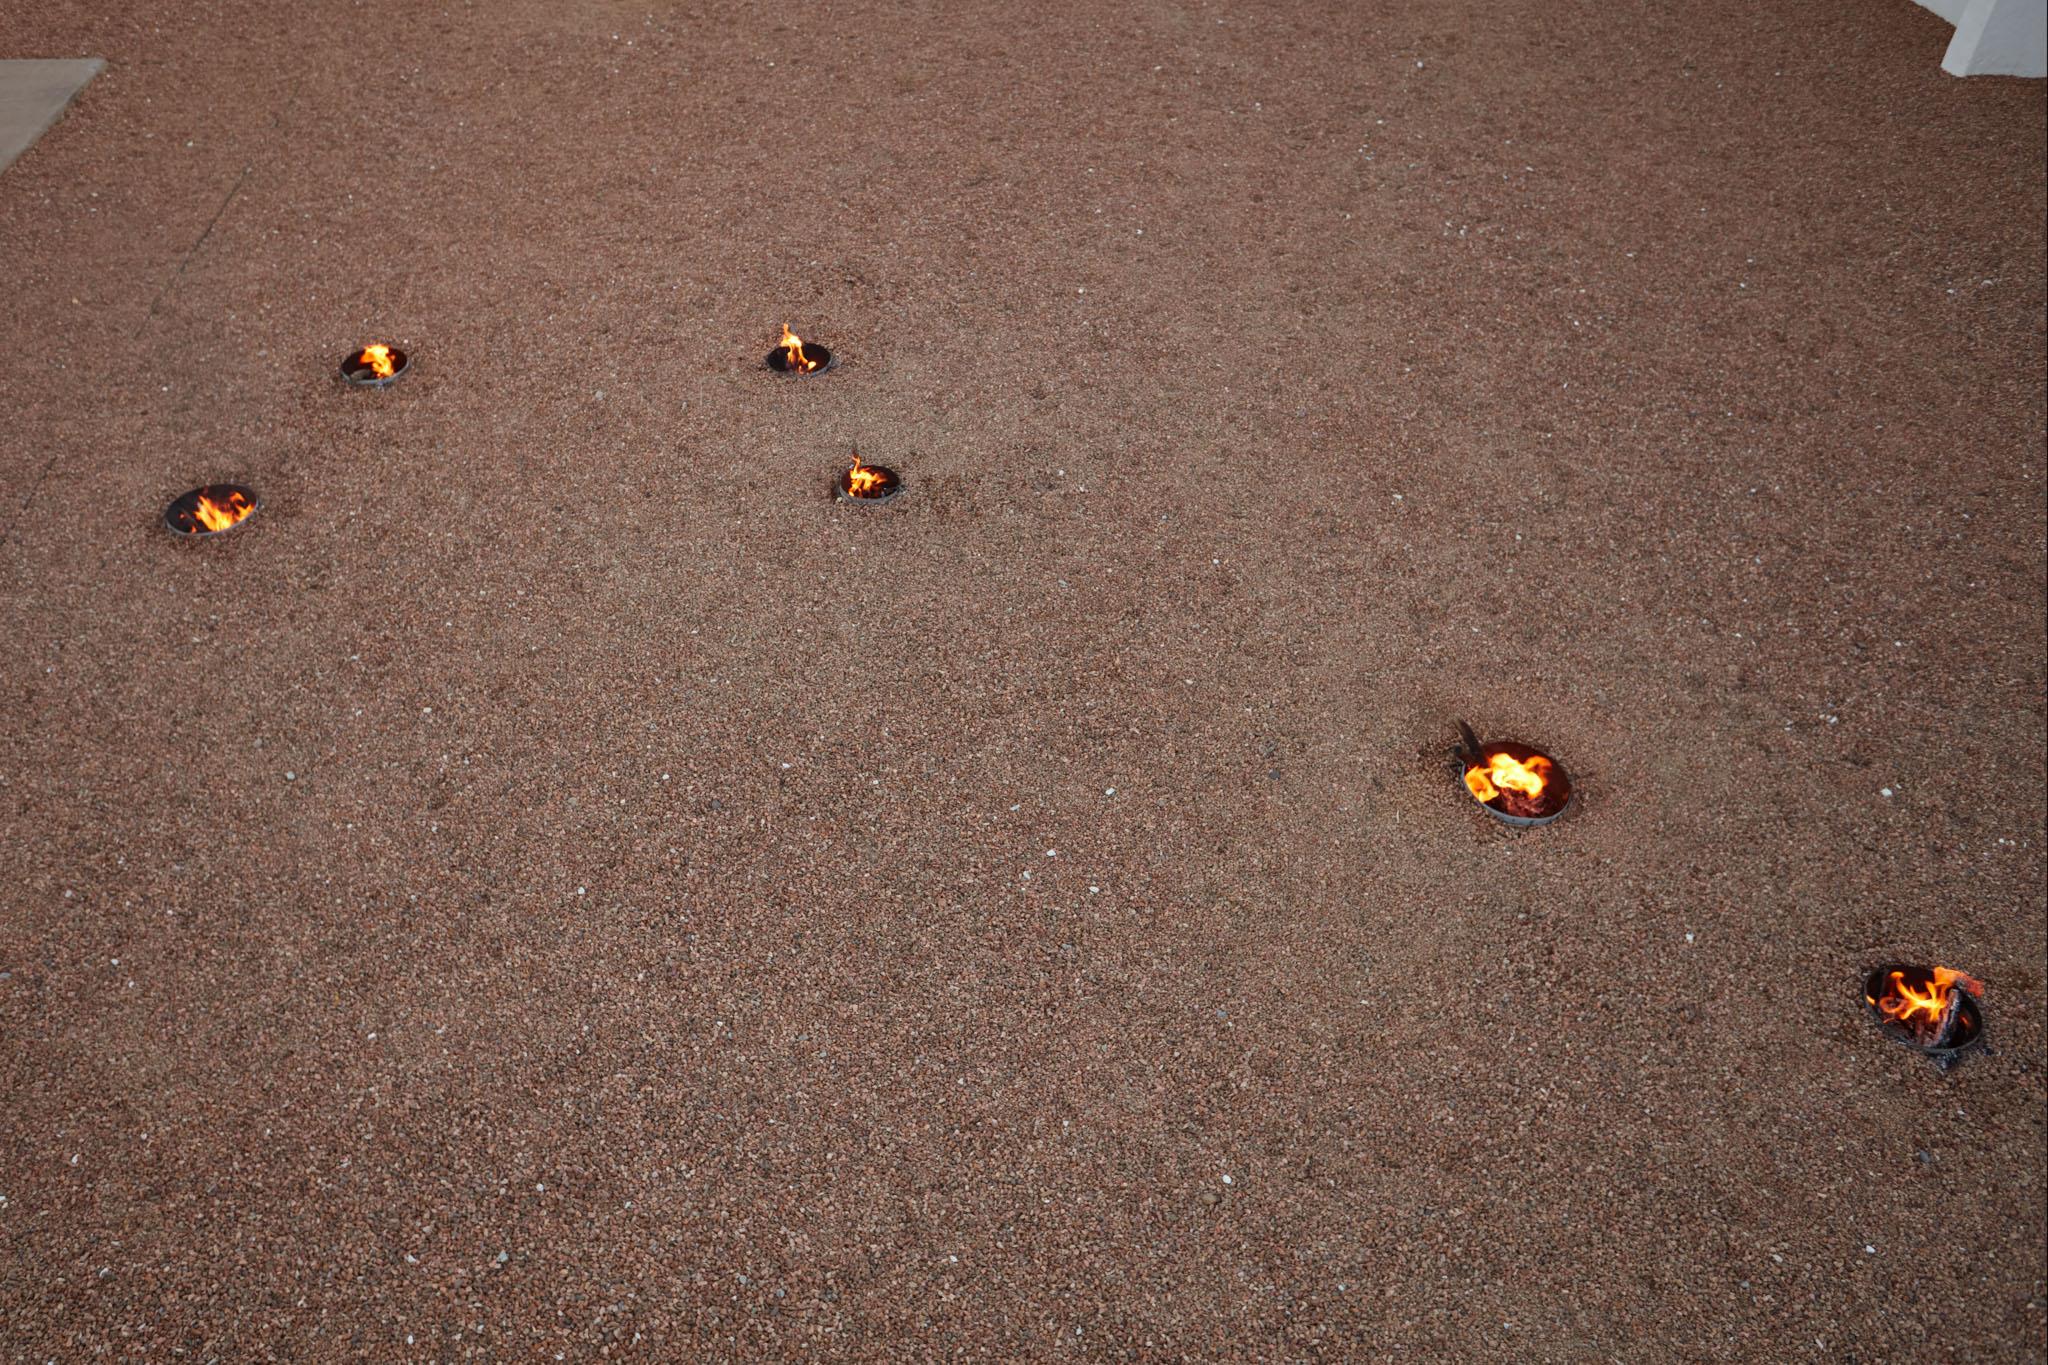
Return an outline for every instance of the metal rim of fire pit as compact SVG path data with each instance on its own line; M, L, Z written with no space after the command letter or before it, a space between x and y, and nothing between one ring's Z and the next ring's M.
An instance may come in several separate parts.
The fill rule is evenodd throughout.
M409 352L392 345L390 352L395 364L391 376L378 377L370 367L361 364L364 348L358 348L345 357L340 366L341 375L345 382L356 387L382 388L390 386L407 373L410 363Z
M189 490L172 501L162 513L163 524L174 535L181 539L200 539L226 535L246 524L261 509L262 503L253 490L244 485L229 483L203 485ZM249 511L231 525L216 531L197 524L193 513L201 496L210 496L217 501L239 493L248 503ZM179 519L182 514L192 524L182 524Z
M779 346L766 355L766 365L774 372L796 378L808 378L817 377L833 369L838 361L836 351L816 343L806 341L802 344L806 355L818 359L819 363L812 370L795 370L788 367L786 350Z
M834 485L835 500L848 503L873 505L893 501L903 490L903 482L899 475L889 467L864 463L861 467L886 476L887 484L882 492L870 495L855 495L849 491L849 477L852 469L843 469L836 475Z
M1963 1042L1945 1047L1930 1047L1919 1042L1912 1031L1887 1017L1877 1005L1889 988L1889 977L1895 971L1932 978L1933 968L1927 964L1895 961L1879 964L1864 977L1861 994L1867 1009L1882 1035L1933 1060L1939 1069L1946 1071L1965 1054L1979 1047L1984 1041L1986 1028L1981 1007L1976 996L1959 986L1955 987L1961 996L1957 1016L1971 1030Z
M1503 741L1480 744L1469 727L1460 721L1461 739L1451 752L1451 765L1460 792L1472 803L1500 822L1516 828L1532 828L1547 825L1560 819L1573 808L1576 798L1576 788L1563 764L1547 752L1517 742ZM1506 753L1522 763L1532 756L1541 756L1550 763L1554 781L1565 788L1565 800L1556 810L1546 815L1531 817L1515 815L1478 799L1465 784L1464 774L1474 761L1482 761L1495 752Z

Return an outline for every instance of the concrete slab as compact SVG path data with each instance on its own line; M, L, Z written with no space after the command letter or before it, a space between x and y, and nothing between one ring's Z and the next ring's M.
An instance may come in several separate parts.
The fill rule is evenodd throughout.
M5 169L43 134L61 115L74 97L106 65L102 59L37 59L0 61L0 171Z

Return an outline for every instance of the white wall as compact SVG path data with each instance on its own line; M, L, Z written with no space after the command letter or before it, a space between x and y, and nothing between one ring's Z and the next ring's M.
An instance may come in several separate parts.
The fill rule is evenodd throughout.
M2003 75L2030 77L2048 76L2048 0L1918 0L1918 3L1957 27L1943 61L1943 69L1956 76Z
M1959 23L1965 11L1969 8L1970 0L1916 0L1924 8L1933 12L1953 26Z

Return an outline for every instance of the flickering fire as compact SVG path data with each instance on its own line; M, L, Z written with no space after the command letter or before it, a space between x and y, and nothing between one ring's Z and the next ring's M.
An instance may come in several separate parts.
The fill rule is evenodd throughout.
M1459 774L1467 793L1495 817L1515 826L1547 824L1563 815L1572 800L1572 785L1563 767L1542 752L1521 743L1501 742L1482 744L1470 725L1459 721L1460 744L1453 750L1453 770Z
M1894 968L1889 972L1882 995L1865 997L1883 1017L1910 1031L1922 1047L1947 1046L1955 1033L1955 1017L1962 1004L1962 993L1981 998L1983 985L1966 974L1943 966L1928 968Z
M783 366L789 372L799 374L809 374L819 367L820 361L806 353L802 339L783 324L781 330L781 338L777 344L783 355Z
M1539 754L1533 755L1525 762L1505 752L1497 751L1488 756L1487 763L1470 765L1463 774L1466 786L1477 800L1487 803L1498 799L1503 791L1517 793L1533 801L1540 800L1547 784L1552 765L1549 759Z
M389 385L408 372L408 357L405 351L389 344L373 343L347 354L341 363L341 375L349 383L355 386L381 388Z
M256 499L248 490L236 485L206 485L190 491L172 502L165 514L165 522L172 530L185 535L217 534L235 527L257 509Z
M395 366L391 346L379 343L365 346L357 358L358 368L367 368L372 371L376 378L387 379L395 374Z
M252 505L238 489L226 495L220 504L203 492L198 496L192 513L208 532L219 532L234 526L253 510Z
M890 481L887 472L871 466L864 465L855 451L852 458L852 465L846 477L846 493L852 497L875 497L885 491Z

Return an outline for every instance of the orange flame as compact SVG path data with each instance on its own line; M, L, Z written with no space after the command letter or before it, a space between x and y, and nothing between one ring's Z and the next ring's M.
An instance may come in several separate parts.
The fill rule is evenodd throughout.
M1480 802L1492 802L1504 790L1519 793L1533 800L1540 797L1547 784L1552 762L1541 755L1532 755L1525 763L1504 752L1496 752L1489 755L1487 764L1468 766L1463 778L1471 794Z
M781 327L782 335L777 345L783 351L786 369L795 373L808 373L817 369L819 362L805 353L801 337L792 332L785 323Z
M1937 1030L1944 1019L1953 990L1958 987L1974 996L1982 996L1982 984L1962 972L1936 965L1932 970L1932 979L1909 985L1903 970L1892 970L1885 996L1871 1002L1888 1018L1923 1034Z
M216 503L204 493L198 496L192 514L207 532L220 532L237 524L253 510L253 504L238 490L228 494L224 503Z
M357 367L368 367L378 379L387 379L393 376L395 368L391 346L379 343L366 346L357 358Z
M853 454L852 465L847 476L847 493L854 497L871 497L879 495L887 481L887 476L873 467L864 465L860 460L857 451Z

